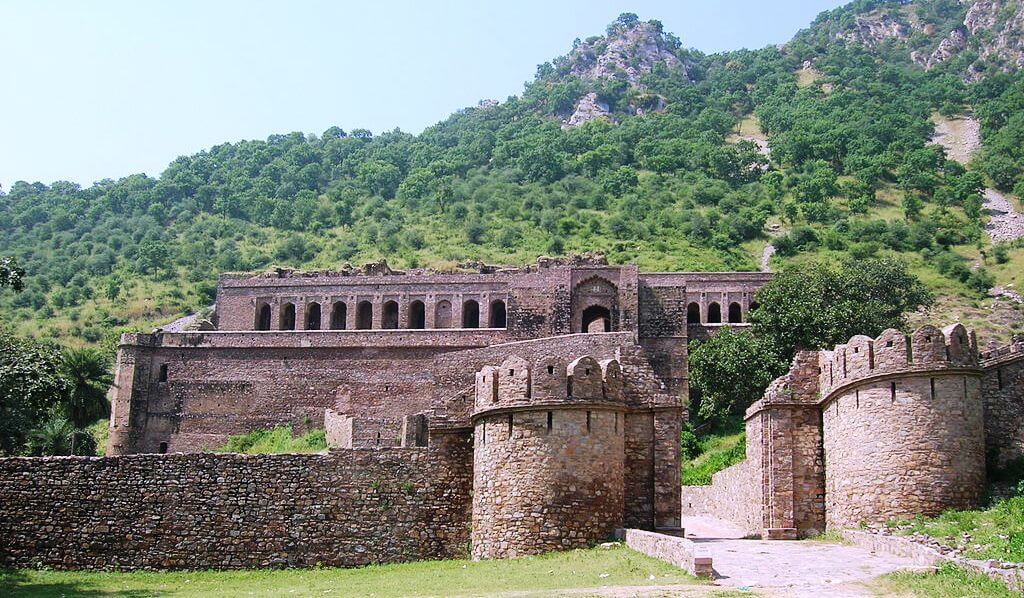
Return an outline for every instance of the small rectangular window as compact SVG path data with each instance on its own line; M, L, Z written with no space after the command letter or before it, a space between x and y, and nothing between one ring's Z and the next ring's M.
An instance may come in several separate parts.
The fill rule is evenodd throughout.
M1002 390L1004 385L1003 380L1003 374L1001 368L997 368L996 373L998 390Z
M168 364L165 363L160 365L159 370L159 375L158 382L167 382L168 378Z
M896 383L894 380L890 385L890 399L893 404L896 401L897 389Z
M168 450L168 443L166 442L161 442L159 446L159 453L162 454L166 454Z
M591 431L592 418L592 414L591 411L587 411L586 414L586 432L589 434Z
M510 439L512 438L513 430L513 414L510 413L508 416L507 430L508 434L508 438Z
M547 432L551 433L553 426L553 412L548 410L547 415L547 419L546 424Z
M936 389L935 378L930 378L930 396L931 400L935 400L936 396Z
M482 423L481 426L481 446L486 445L487 436L486 432L487 430L486 423Z
M614 415L614 431L617 435L619 426L618 427L619 419L619 414L616 412Z

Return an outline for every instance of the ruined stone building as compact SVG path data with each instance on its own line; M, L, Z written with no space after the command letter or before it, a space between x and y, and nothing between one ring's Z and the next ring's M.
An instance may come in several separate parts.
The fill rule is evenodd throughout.
M124 336L118 351L108 454L105 458L0 458L0 566L76 568L228 568L366 564L455 557L502 558L591 545L621 528L675 532L684 514L709 514L735 521L752 535L781 539L979 503L987 466L1024 458L1024 342L981 353L975 337L961 326L856 338L830 351L798 353L790 372L776 381L746 413L747 460L716 474L710 487L680 487L680 431L687 414L687 343L725 326L745 326L758 290L771 275L760 273L647 273L593 259L543 260L526 268L477 267L471 272L390 271L384 264L339 272L222 275L210 321ZM324 427L330 451L314 455L239 455L204 452L239 434L284 424L298 431Z

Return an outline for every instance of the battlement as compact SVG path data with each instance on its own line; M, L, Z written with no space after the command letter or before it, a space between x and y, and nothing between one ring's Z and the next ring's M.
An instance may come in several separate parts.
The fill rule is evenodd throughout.
M928 325L920 327L908 337L898 330L892 329L885 330L875 339L862 335L854 336L849 342L837 346L832 350L822 350L819 354L819 382L820 394L823 399L835 390L855 382L882 375L948 369L977 368L979 364L976 336L960 324L955 324L941 329Z
M980 357L981 361L986 362L1001 362L1024 357L1024 335L1015 335L1010 344L986 351L981 352Z
M532 364L518 355L511 355L498 366L484 366L476 375L475 412L480 413L494 410L529 406L574 403L605 403L624 404L622 369L617 359L597 360L590 356L582 356L570 361L566 358L553 356L542 357Z

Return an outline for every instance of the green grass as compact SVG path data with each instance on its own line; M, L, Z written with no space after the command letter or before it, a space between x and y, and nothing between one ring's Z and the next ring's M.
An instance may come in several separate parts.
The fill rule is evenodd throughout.
M907 596L937 598L949 598L1012 597L1017 595L1006 587L1003 583L978 573L969 572L949 564L940 565L938 573L898 572L885 576L875 583L875 589L881 596Z
M906 534L918 533L927 535L946 545L963 549L965 555L971 558L1018 562L1024 562L1024 496L998 502L988 509L971 511L948 511L934 518L916 518L899 526L899 533ZM964 534L969 534L969 540L964 538Z
M325 430L312 430L298 437L294 437L291 425L277 427L270 430L258 430L242 435L235 435L230 437L225 445L216 450L220 452L252 454L315 453L326 450Z
M310 596L395 596L482 595L513 591L538 591L609 586L696 584L700 582L676 567L622 547L607 549L578 550L518 559L477 562L457 560L374 566L356 569L260 570L225 572L212 571L155 573L149 572L120 573L21 571L0 573L0 596L98 596L109 595L132 596Z
M713 474L741 461L745 458L745 431L742 421L732 423L723 430L718 430L703 436L698 440L696 456L688 460L684 460L681 467L681 479L682 485L690 486L697 485L709 485Z

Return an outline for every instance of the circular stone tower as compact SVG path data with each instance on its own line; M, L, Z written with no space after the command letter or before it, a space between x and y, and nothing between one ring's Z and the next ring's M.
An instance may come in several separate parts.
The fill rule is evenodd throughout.
M942 330L929 326L917 330L909 339L896 330L887 330L875 340L861 335L831 351L822 351L819 363L826 479L826 518L828 527L854 527L862 523L880 523L892 518L935 515L949 508L966 508L978 505L983 489L985 471L983 409L976 343L963 326L957 325Z
M472 528L472 554L474 559L504 558L586 546L610 538L616 528L622 527L624 512L624 401L622 395L622 374L618 361L581 357L567 364L561 358L541 358L532 363L513 355L498 367L487 366L477 374L474 422L474 486Z

